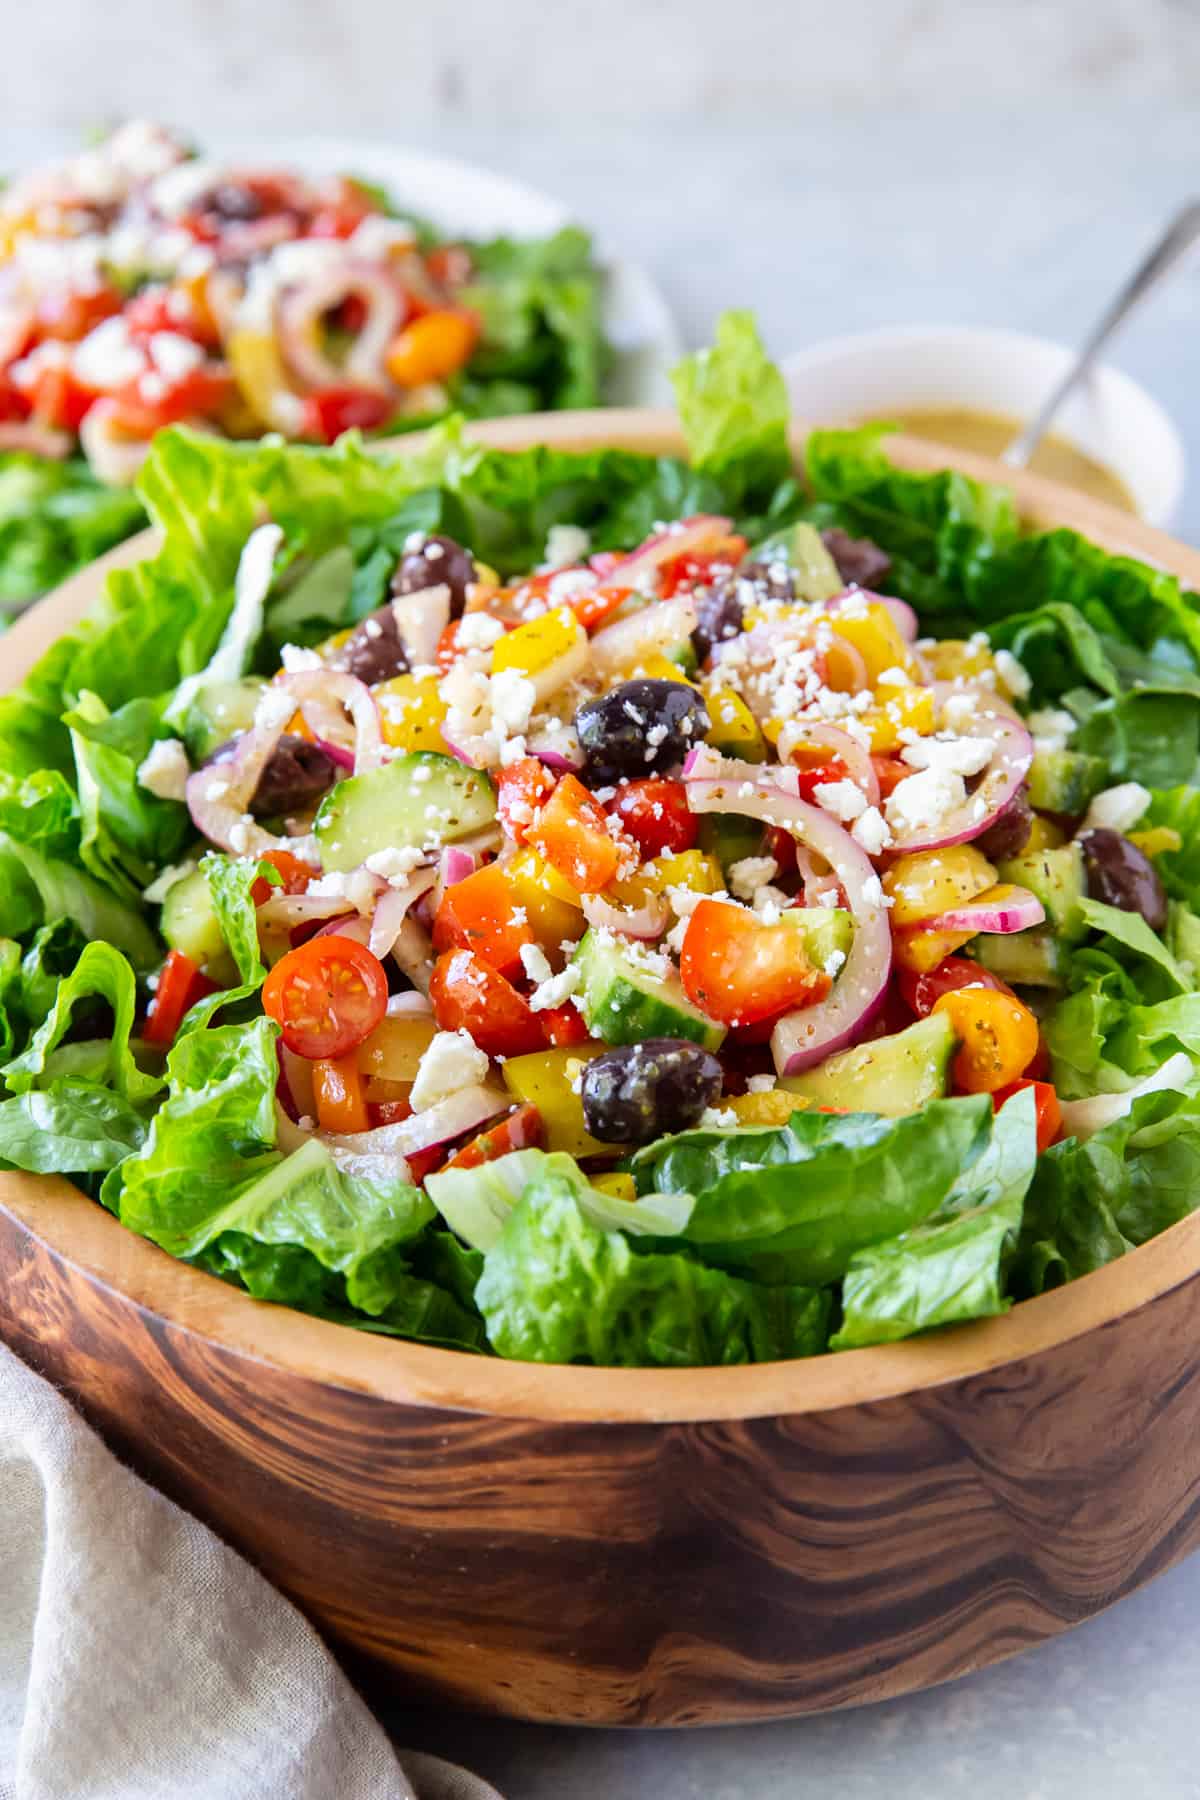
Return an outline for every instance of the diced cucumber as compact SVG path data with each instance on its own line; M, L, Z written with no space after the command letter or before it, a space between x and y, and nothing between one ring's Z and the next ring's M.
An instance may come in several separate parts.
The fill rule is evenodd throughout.
M1094 795L1102 789L1106 780L1106 766L1103 758L1066 750L1036 752L1028 776L1030 804L1038 809L1060 814L1074 815L1083 813Z
M801 521L786 531L775 534L753 550L753 559L758 562L784 561L792 571L798 598L811 602L823 602L845 591L846 584L816 527Z
M694 646L690 637L665 650L666 659L677 666L685 677L695 676L698 667L698 660Z
M805 954L810 964L835 976L841 964L827 970L827 966L835 956L844 961L853 942L854 923L852 914L847 909L816 907L812 908L788 908L782 914L781 923L802 934Z
M982 934L972 943L971 954L982 966L1011 985L1057 989L1063 985L1062 965L1064 961L1062 940L1048 927L1038 927L1011 934Z
M1028 852L997 864L1000 881L1026 887L1043 903L1049 923L1065 942L1079 942L1087 932L1079 911L1079 902L1087 896L1086 880L1082 852L1078 844L1073 842L1057 847Z
M648 955L608 933L588 930L575 952L572 964L580 970L581 984L575 1000L592 1034L612 1044L630 1044L658 1036L692 1040L711 1050L717 1049L725 1037L725 1028L713 1022L691 1004L674 969L647 968Z
M198 691L188 707L181 730L193 763L200 763L237 734L251 727L258 702L268 684L264 680L249 677L238 680L209 683Z
M326 872L344 872L356 867L373 853L389 849L421 848L455 841L490 825L496 814L495 792L487 776L451 757L431 752L415 752L399 756L381 767L338 783L323 800L312 828L321 848L322 866Z
M211 900L208 883L202 871L194 870L169 888L163 902L160 926L162 936L170 946L188 956L203 972L220 985L231 985L237 981L237 969L227 946Z
M762 855L765 833L762 824L741 814L727 813L711 813L702 816L697 841L700 849L716 857L726 875L732 865L747 858Z
M847 1112L882 1113L885 1118L897 1119L906 1113L918 1112L931 1101L941 1099L949 1084L950 1060L958 1044L953 1027L944 1013L932 1013L904 1030L849 1050L842 1050L800 1075L785 1075L778 1085L789 1094L803 1094L819 1106L836 1106Z

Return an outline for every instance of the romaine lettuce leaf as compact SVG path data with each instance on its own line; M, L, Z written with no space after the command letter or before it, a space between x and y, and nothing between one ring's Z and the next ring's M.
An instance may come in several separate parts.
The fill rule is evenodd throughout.
M79 856L85 870L135 904L156 873L176 856L193 832L186 805L158 797L138 783L138 769L163 733L158 706L142 697L111 713L99 697L85 690L63 721L70 732L75 761L81 824Z
M945 1202L961 1176L989 1146L994 1110L988 1095L934 1101L918 1113L895 1119L864 1113L836 1115L799 1111L781 1128L690 1131L638 1151L631 1162L640 1193L694 1194L695 1202L683 1234L688 1246L706 1262L750 1272L759 1281L823 1284L843 1275L856 1251L919 1224Z
M604 1230L621 1230L633 1236L675 1237L682 1234L693 1203L688 1195L651 1194L631 1203L592 1187L574 1159L564 1153L532 1148L514 1152L472 1168L448 1168L426 1178L426 1191L448 1225L468 1246L487 1252L498 1240L505 1222L527 1188L552 1176L568 1186L589 1222Z
M528 1188L486 1256L476 1295L492 1346L503 1356L529 1361L565 1363L586 1361L605 1366L688 1366L742 1363L817 1354L826 1347L830 1296L816 1289L795 1285L764 1288L694 1262L683 1254L635 1253L622 1233L602 1230L585 1218L570 1182L550 1173Z
M129 1101L107 1087L83 1080L68 1078L56 1080L50 1089L31 1089L0 1102L0 1164L36 1173L82 1174L109 1171L141 1146L145 1136L145 1122Z
M137 497L127 490L107 487L98 481L82 457L59 462L13 452L0 454L0 600L26 601L35 598L139 529L146 521Z
M251 990L265 979L266 971L261 958L255 905L251 895L256 882L263 879L273 886L280 885L281 877L272 864L253 858L231 858L211 852L203 858L200 866L205 878L215 914L225 942L235 961L243 987Z
M125 957L107 943L96 941L87 944L71 974L60 980L52 1008L22 1055L7 1063L1 1072L12 1093L23 1093L46 1084L50 1060L72 1026L76 1009L81 1002L101 1000L111 1009L112 1021L105 1043L103 1073L94 1077L134 1105L148 1100L162 1090L163 1080L140 1069L130 1047L136 1007L136 985L133 971Z
M88 874L57 857L45 856L30 844L21 844L0 830L0 935L21 938L40 924L66 918L73 920L89 940L101 940L123 952L138 970L152 968L161 956L160 946L142 914Z
M687 356L672 373L678 409L688 444L691 467L716 479L739 509L749 495L759 495L791 477L791 457L788 439L789 401L785 379L766 353L751 313L727 311L718 322L715 344Z

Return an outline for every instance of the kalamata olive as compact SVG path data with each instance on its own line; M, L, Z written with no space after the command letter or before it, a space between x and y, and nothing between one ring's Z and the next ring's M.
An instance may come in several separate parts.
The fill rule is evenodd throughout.
M220 220L230 222L249 222L259 219L264 211L263 199L251 188L236 182L221 182L215 186L204 202L204 210Z
M1022 784L1004 810L980 837L973 844L985 857L994 862L1008 859L1017 855L1025 848L1033 828L1034 816L1028 802L1026 785Z
M738 572L738 578L745 598L745 584L750 581L758 595L765 599L788 603L795 600L798 592L794 572L782 557L776 557L769 560L756 560L742 564Z
M1167 900L1161 879L1150 860L1126 836L1107 828L1096 828L1083 833L1079 840L1083 852L1089 898L1140 915L1156 931L1161 931L1167 921Z
M847 584L868 588L878 588L890 573L891 559L880 547L870 540L853 538L839 527L832 527L821 532L822 541L836 564L840 576Z
M715 645L738 636L743 626L744 609L737 576L731 576L697 592L694 597L698 624L690 637L699 662L705 662Z
M464 611L468 589L477 579L476 565L470 553L453 539L444 535L437 534L428 536L406 551L393 577L392 590L397 596L444 584L450 590L451 618L459 618Z
M337 778L338 767L331 757L318 745L298 736L284 735L279 741L265 767L249 804L249 810L256 816L279 816L307 811L327 792Z
M368 616L341 647L334 659L334 666L344 670L370 686L409 671L409 661L394 612L390 603Z
M652 1038L637 1044L612 1048L584 1064L581 1094L586 1129L601 1142L633 1145L647 1143L663 1135L690 1128L720 1093L723 1079L721 1065L712 1054L686 1039Z
M609 692L582 705L573 721L586 760L585 779L596 786L626 777L660 772L682 761L693 747L702 743L712 724L699 692L684 682L644 678L627 681Z

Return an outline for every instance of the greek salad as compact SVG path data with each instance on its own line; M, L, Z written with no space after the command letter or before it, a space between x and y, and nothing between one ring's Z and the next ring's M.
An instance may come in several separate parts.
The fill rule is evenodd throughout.
M1062 532L1024 532L1007 490L892 466L883 429L813 433L794 472L784 387L744 314L675 375L691 458L479 449L450 424L407 454L224 443L181 429L156 439L139 490L164 537L156 559L113 576L102 607L0 702L0 1162L70 1175L133 1231L259 1297L376 1332L534 1361L677 1366L791 1358L889 1341L984 1316L1104 1265L1183 1217L1200 1197L1200 614L1172 577Z
M476 416L596 404L604 355L599 319L599 279L586 234L571 228L539 241L458 242L401 210L383 190L350 176L319 180L293 170L207 160L162 126L134 120L75 157L22 174L0 191L0 520L0 598L25 599L138 528L144 516L129 489L156 431L175 422L236 439L271 432L326 444L353 426L370 433L406 430L454 410Z

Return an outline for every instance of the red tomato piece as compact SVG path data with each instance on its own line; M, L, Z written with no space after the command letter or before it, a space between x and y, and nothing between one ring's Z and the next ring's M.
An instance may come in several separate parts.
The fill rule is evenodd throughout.
M813 766L798 768L797 773L798 795L811 804L815 804L815 790L819 785L838 782L851 778L848 766L836 756Z
M265 852L258 860L269 864L281 877L279 884L273 884L265 877L259 877L251 888L250 896L254 906L259 906L274 895L295 895L303 893L319 872L316 868L285 848Z
M148 1013L143 1033L147 1042L162 1046L172 1043L184 1016L193 1004L216 990L217 985L204 975L197 965L181 951L172 948L166 959Z
M185 291L156 284L144 289L127 302L124 311L125 320L130 336L137 340L144 340L160 332L172 333L199 342L209 341L210 337L196 313L193 301Z
M801 934L785 922L764 926L751 912L730 903L705 899L693 910L683 942L679 973L688 998L711 1018L732 1026L744 1027L821 1000L832 986L830 977L808 963Z
M708 580L714 565L735 566L743 560L748 546L746 538L737 534L729 534L722 537L706 551L683 554L662 563L659 568L659 598L669 598L685 587L692 587Z
M605 810L620 819L625 830L637 843L645 861L663 854L677 854L691 849L696 843L699 831L699 817L690 810L685 783L662 777L648 777L624 782Z
M505 975L524 973L520 950L536 941L513 886L502 868L493 862L446 889L433 922L432 945L437 954L458 947L472 949L494 969Z
M34 380L30 396L33 415L39 423L71 432L77 432L82 421L98 397L96 393L79 382L67 365L47 365L39 370Z
M900 968L897 973L897 984L901 996L914 1015L920 1018L930 1015L941 995L966 987L985 988L1001 992L1015 999L1012 989L999 978L977 963L961 957L948 957L932 970L922 974L907 968Z
M151 438L158 430L191 418L207 419L219 414L237 393L236 383L229 369L223 364L212 364L194 369L159 392L152 388L149 398L146 392L146 377L139 377L116 392L117 420L122 429L133 436Z
M540 1020L514 986L470 949L454 949L441 955L434 966L429 996L438 1026L446 1032L464 1028L489 1056L522 1054L546 1047Z
M624 602L632 591L629 587L600 585L591 590L572 597L566 602L583 628L590 632L599 628Z
M608 829L607 817L597 801L576 777L567 773L562 776L528 833L528 838L566 881L580 893L593 893L608 885L617 875L621 857L619 846Z
M796 840L792 832L782 827L769 827L767 835L766 853L775 860L779 874L788 874L796 869Z
M386 1011L389 984L382 963L364 946L351 939L335 935L321 935L286 953L270 972L262 990L263 1010L280 1025L284 1043L295 1053L310 1060L336 1060L355 1048L379 1023Z
M434 281L447 286L461 285L470 279L472 272L472 259L469 251L462 245L448 244L435 247L425 254L425 266Z
M122 311L122 296L112 287L100 287L88 292L74 291L67 289L49 292L38 302L36 330L39 337L70 342L80 342L96 325Z
M879 753L873 753L870 758L879 784L881 799L887 799L900 782L914 771L897 757Z
M304 402L300 432L300 436L329 444L350 429L373 430L383 425L395 411L395 402L386 394L375 390L345 385L321 389L309 395Z
M495 778L498 816L506 833L517 843L524 843L532 830L538 813L555 791L555 778L536 757L524 757L501 768Z
M0 421L22 421L28 418L31 408L30 398L14 385L7 375L0 373Z
M575 1006L567 1004L562 1007L544 1010L536 1015L541 1022L547 1045L554 1047L568 1047L586 1041L590 1034L586 1023Z
M445 1144L437 1144L418 1151L408 1153L405 1158L414 1185L420 1186L428 1174L435 1172L443 1166L447 1159L447 1148Z
M340 1135L368 1130L371 1124L367 1103L364 1096L364 1084L353 1053L341 1057L314 1061L312 1074L317 1120L321 1130Z
M1034 1089L1037 1138L1037 1147L1039 1154L1056 1142L1062 1131L1062 1113L1056 1090L1051 1083L1039 1079L1022 1078L994 1092L992 1098L996 1112L1015 1094L1030 1088Z
M516 1150L540 1146L544 1143L545 1134L540 1113L533 1103L524 1103L518 1106L499 1123L470 1141L450 1159L446 1166L452 1168L473 1168Z

